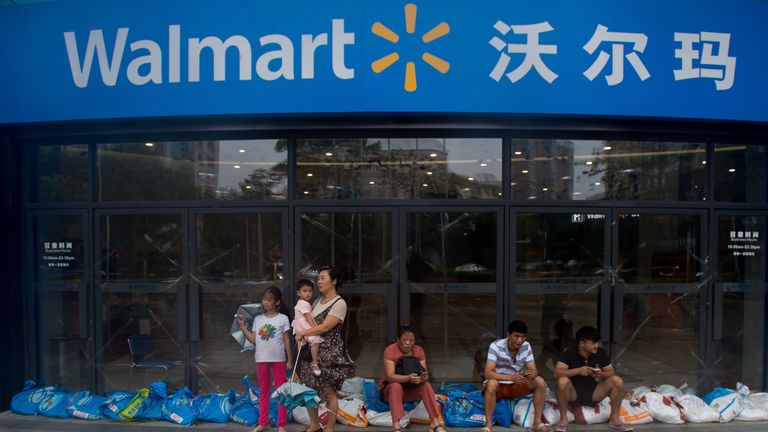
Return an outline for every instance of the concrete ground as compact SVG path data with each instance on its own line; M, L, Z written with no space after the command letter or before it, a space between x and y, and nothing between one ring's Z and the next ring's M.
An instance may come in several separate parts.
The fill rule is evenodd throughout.
M0 414L0 431L48 432L57 431L110 432L122 431L143 432L168 432L174 430L184 429L186 427L164 422L144 422L118 423L106 421L66 420L54 419L38 416L21 416L7 411ZM697 424L671 425L659 423L653 423L636 427L635 431L652 432L725 431L730 432L757 431L768 431L768 422L747 422L736 421L726 424ZM232 423L223 424L201 423L190 427L194 430L205 430L249 432L251 428ZM598 431L612 431L606 424L586 425L572 425L568 429L575 432ZM287 428L289 432L301 432L306 428L300 424L290 423ZM359 428L337 425L336 430L340 432L360 432ZM428 427L421 425L412 425L405 431L426 432ZM493 431L506 432L517 432L522 429L517 426L508 429L496 426ZM448 428L448 432L478 432L480 428L472 429ZM379 427L369 427L365 429L374 432L389 432L389 428ZM274 432L277 428L269 429Z

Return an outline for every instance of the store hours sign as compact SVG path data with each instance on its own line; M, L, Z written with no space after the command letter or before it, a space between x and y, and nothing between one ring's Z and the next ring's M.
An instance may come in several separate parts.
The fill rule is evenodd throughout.
M733 230L729 232L729 242L727 246L732 255L738 257L751 257L760 256L760 252L762 248L760 241L760 231L737 231Z
M73 253L73 246L72 242L63 241L57 242L44 242L42 259L44 266L48 267L67 268L72 267L75 261L75 257Z

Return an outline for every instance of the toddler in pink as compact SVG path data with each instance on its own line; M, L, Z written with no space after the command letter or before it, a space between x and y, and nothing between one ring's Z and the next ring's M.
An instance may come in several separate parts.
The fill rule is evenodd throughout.
M312 305L308 302L312 299L313 293L313 286L311 282L305 278L297 282L297 298L299 299L294 309L294 319L292 324L294 335L301 331L309 329L317 325L312 315ZM318 361L319 345L325 340L320 336L306 336L306 343L310 344L311 360L311 368L313 373L317 376L321 375L321 371L318 365Z

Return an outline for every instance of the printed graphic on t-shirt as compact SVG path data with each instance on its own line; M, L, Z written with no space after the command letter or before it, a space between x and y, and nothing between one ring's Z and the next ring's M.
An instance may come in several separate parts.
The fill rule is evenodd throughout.
M259 329L258 334L261 339L265 341L269 341L271 339L276 337L276 327L269 323L267 323Z

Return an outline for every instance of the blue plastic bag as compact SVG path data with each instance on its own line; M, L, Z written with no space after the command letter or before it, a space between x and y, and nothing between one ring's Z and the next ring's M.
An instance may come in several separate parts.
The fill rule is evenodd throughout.
M269 424L273 427L277 427L278 425L279 414L278 410L280 406L276 399L270 399L269 420ZM292 410L287 410L286 422L290 424L293 420L292 414Z
M127 420L120 413L124 410L133 399L135 397L135 393L120 391L106 393L106 400L100 405L100 410L104 417L110 420L117 421L122 421Z
M479 390L475 385L466 383L462 384L458 383L447 382L440 387L437 393L442 394L461 392L466 393L471 393L479 391Z
M471 427L481 427L485 426L486 420L484 409L484 400L482 395L479 390L470 393L462 392L446 392L447 399L445 401L439 400L443 408L442 412L447 425L453 427L460 427L464 428Z
M22 391L12 397L11 408L14 413L25 415L37 415L40 403L49 397L54 393L54 387L37 386L35 382L27 379L24 384Z
M374 381L364 381L363 385L365 394L365 404L366 408L377 413L384 412L389 412L390 410L388 403L380 398L380 393L378 389L378 384ZM404 402L404 410L407 412L413 410L418 405L418 401L414 402Z
M138 412L134 417L135 420L147 420L154 421L163 419L162 412L162 407L165 401L167 393L167 384L163 381L156 381L149 385L149 396L143 402Z
M74 402L73 394L80 398L77 394L64 391L55 391L47 398L40 403L38 411L39 414L47 417L60 418L71 418L71 416L67 410Z
M79 392L79 394L74 399L73 403L67 410L70 416L76 418L90 420L101 420L105 418L99 408L101 404L103 404L106 399L104 396L92 395L87 391Z
M217 394L211 393L204 396L198 397L193 401L193 406L197 419L206 422L223 423L227 423L233 406L236 400L236 393L231 389L227 394Z
M197 419L193 405L194 396L188 388L184 388L167 397L162 407L162 418L172 423L188 426L194 423Z
M258 389L255 389L250 383L248 375L246 375L242 378L241 382L246 385L246 392L242 395L239 394L230 414L230 419L234 422L248 426L254 426L258 424L259 413L258 404Z
M496 402L496 406L492 415L493 423L497 424L505 428L509 428L512 423L513 414L512 405L512 401L508 399L501 399Z

